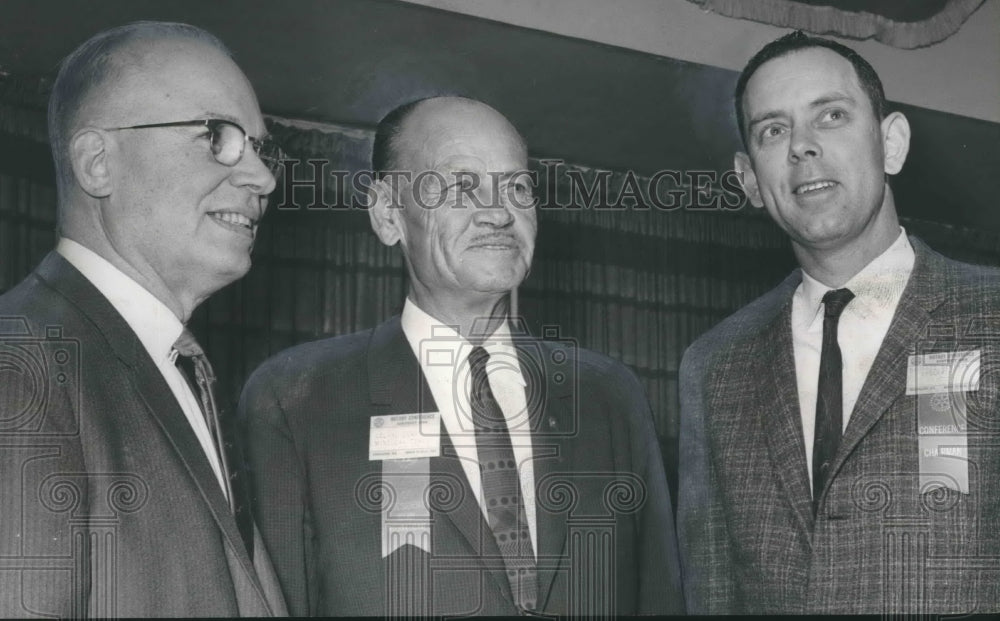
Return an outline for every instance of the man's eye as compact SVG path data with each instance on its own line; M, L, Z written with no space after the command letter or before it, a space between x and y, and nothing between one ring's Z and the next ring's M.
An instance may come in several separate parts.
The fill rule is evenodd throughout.
M846 112L840 109L833 109L824 113L821 120L825 122L834 122L843 120L847 118Z
M779 125L769 125L764 128L761 132L761 137L764 139L774 138L779 136L784 133L784 128Z
M466 192L476 189L480 184L478 175L471 173L456 173L454 177L454 182L449 187L452 189L458 190Z

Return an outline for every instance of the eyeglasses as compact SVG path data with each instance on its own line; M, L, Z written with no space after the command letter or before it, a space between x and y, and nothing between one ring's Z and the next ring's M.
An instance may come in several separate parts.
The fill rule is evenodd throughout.
M105 129L110 131L170 127L203 126L210 132L211 150L214 157L219 163L229 167L235 166L241 159L247 142L251 144L253 149L274 177L278 178L282 170L282 160L288 158L273 139L267 137L260 139L249 136L242 127L231 121L219 119L198 120L145 124Z

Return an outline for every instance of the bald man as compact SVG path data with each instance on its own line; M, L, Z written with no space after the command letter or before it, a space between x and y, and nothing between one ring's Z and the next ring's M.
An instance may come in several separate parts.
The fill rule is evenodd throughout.
M278 153L265 139L266 130L253 89L222 43L205 31L184 24L141 22L102 32L84 43L63 62L50 99L49 124L58 188L58 244L29 277L0 298L0 508L0 616L264 616L287 614L271 564L254 525L240 468L239 447L228 441L213 394L211 366L184 325L199 302L247 272L257 225L273 187Z
M538 613L588 615L682 612L670 501L648 403L634 374L616 361L575 347L569 339L543 341L529 337L509 315L509 295L529 273L537 227L525 143L511 123L490 106L467 98L441 97L414 102L387 114L377 129L372 164L379 177L372 190L369 215L381 242L402 247L410 286L402 312L372 330L302 345L276 355L253 374L240 401L249 428L249 453L262 532L293 615L505 615Z

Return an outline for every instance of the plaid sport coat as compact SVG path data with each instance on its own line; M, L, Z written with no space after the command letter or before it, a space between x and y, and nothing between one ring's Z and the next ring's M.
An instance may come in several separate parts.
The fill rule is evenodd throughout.
M802 277L798 270L773 290L730 317L695 342L685 354L680 371L681 412L678 532L687 611L697 613L974 613L1000 610L1000 296L1000 271L947 260L911 236L917 260L887 334L859 395L821 496L817 517L813 516L799 409L791 331L791 298ZM933 353L980 350L979 390L949 395L953 408L965 407L968 450L968 494L945 487L921 486L918 423L919 396L906 394L907 366L912 357Z

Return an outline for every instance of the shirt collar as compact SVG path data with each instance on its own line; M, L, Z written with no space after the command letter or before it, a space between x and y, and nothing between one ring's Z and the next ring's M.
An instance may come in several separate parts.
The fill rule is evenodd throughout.
M906 235L905 229L901 228L900 234L892 245L851 278L844 286L856 295L844 311L863 319L874 316L881 311L895 307L901 297L913 268L915 259L914 251ZM802 270L802 294L810 311L804 318L805 325L814 328L818 325L822 326L823 309L822 298L831 288L812 277Z
M60 238L55 250L87 278L125 320L153 359L158 363L164 360L173 362L173 345L185 327L173 312L152 294L95 252L68 238Z
M401 327L424 372L428 379L446 373L451 378L456 370L465 366L473 345L458 333L454 326L448 325L428 314L409 298L407 298L401 315ZM493 359L500 359L504 360L517 359L517 351L512 341L510 327L505 319L483 343L483 347ZM524 385L523 373L519 381Z

